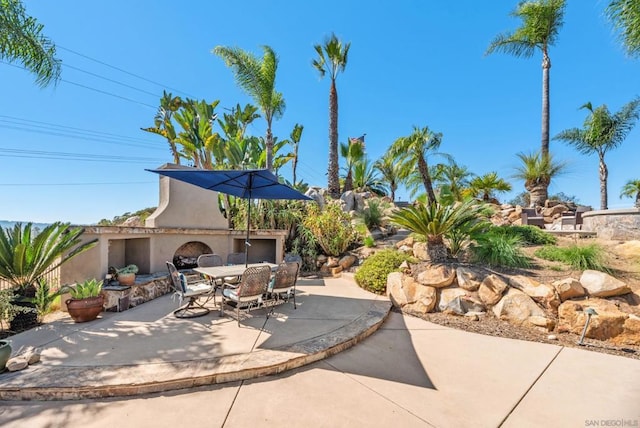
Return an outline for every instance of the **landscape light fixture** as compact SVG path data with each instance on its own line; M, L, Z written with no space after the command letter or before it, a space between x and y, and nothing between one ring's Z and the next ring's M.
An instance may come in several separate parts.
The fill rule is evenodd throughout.
M583 311L587 314L587 318L579 341L578 340L578 345L583 346L584 346L583 340L584 338L592 315L598 315L596 311L592 308L588 308Z

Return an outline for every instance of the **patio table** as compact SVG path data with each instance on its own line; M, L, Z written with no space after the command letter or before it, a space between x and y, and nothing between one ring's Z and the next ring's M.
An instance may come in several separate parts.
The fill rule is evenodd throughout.
M241 277L245 270L249 267L269 266L273 273L278 267L278 264L264 262L262 263L252 263L245 266L245 264L224 266L204 267L197 267L192 270L205 275L215 281L217 279L222 279L226 277Z

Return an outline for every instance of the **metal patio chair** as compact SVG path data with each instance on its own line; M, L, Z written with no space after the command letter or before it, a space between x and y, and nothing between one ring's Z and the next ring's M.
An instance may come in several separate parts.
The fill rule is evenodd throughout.
M220 311L220 315L223 316L225 304L235 303L236 315L238 326L240 326L240 309L245 307L248 313L253 307L258 308L263 304L263 298L267 290L269 283L272 269L268 266L261 266L259 267L250 267L245 270L241 278L240 283L236 284L225 283L222 287Z
M186 277L178 271L173 263L167 261L166 263L170 276L170 280L175 291L174 295L178 296L181 304L183 300L188 300L187 304L179 308L173 312L176 317L181 318L192 318L207 315L211 310L203 305L213 298L215 305L215 286L208 282L188 283ZM205 299L201 303L199 299Z
M278 303L280 300L289 301L292 296L293 300L294 309L297 309L295 299L295 287L299 270L299 263L295 261L291 262L284 262L279 265L272 280L269 285L268 292L270 298L274 299L274 305Z

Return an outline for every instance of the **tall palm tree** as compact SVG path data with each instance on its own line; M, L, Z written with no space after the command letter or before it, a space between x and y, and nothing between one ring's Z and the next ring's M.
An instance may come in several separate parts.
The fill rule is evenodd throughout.
M497 172L491 172L474 178L470 183L470 191L475 197L479 197L486 202L496 198L495 194L499 192L509 192L513 187L506 181L498 176Z
M59 80L61 72L61 61L55 57L56 51L55 44L41 33L44 26L35 19L27 14L20 0L0 0L0 59L6 60L11 63L19 62L29 71L36 75L36 82L39 86L44 87Z
M516 57L531 57L537 49L542 52L542 124L541 155L546 156L549 152L549 119L550 115L549 98L549 71L551 67L551 61L549 55L549 48L555 44L559 31L563 24L563 18L565 6L565 0L538 0L534 1L521 1L511 16L522 19L522 26L513 32L509 32L498 35L490 44L485 54L500 52L510 54Z
M275 86L278 59L276 54L270 46L263 46L263 56L261 60L254 55L239 48L216 46L212 51L225 61L226 65L232 69L237 83L254 101L258 105L267 124L265 143L266 147L266 168L272 171L273 151L274 141L272 131L272 121L282 116L286 107L282 93L276 91Z
M548 188L553 178L566 171L567 165L563 162L559 162L554 160L552 155L544 156L538 152L529 154L519 153L517 155L522 164L515 168L516 172L512 177L523 180L525 188L529 193L529 207L543 206L548 197Z
M634 180L630 180L626 182L621 191L620 198L624 197L628 197L630 198L635 197L635 207L640 209L640 179L636 179Z
M605 160L606 152L619 146L625 139L634 126L639 117L640 97L624 105L618 113L611 114L605 104L594 109L589 101L581 107L590 112L585 121L582 129L575 128L564 130L553 139L559 139L573 146L582 154L597 154L599 158L599 169L601 209L606 210L608 206L608 197L607 190L608 170Z
M176 141L176 133L174 125L172 121L173 114L182 106L182 99L178 96L175 97L170 93L163 91L163 95L160 100L160 106L154 118L154 127L144 128L140 128L144 131L163 136L168 141L174 164L180 164L180 154L177 148Z
M382 157L375 162L374 166L380 173L381 177L381 181L386 188L387 186L389 195L392 201L395 201L395 193L403 179L401 173L400 164L396 162L395 157L390 154L390 152L386 152Z
M442 139L442 134L433 132L427 127L419 128L414 125L412 134L408 136L397 139L392 145L389 150L392 156L396 158L401 165L403 171L403 175L409 176L417 164L420 177L427 193L428 200L429 204L437 202L434 190L427 160L429 155L434 153L440 147Z
M345 160L346 164L345 169L346 173L344 181L343 192L353 190L353 168L355 164L363 160L365 154L364 143L362 140L350 137L348 143L340 143L340 154Z
M345 70L347 63L350 43L343 44L333 33L330 37L326 38L323 45L315 45L314 48L318 56L317 58L313 60L312 64L319 72L322 78L328 72L331 79L331 83L329 97L329 153L328 176L328 191L329 195L335 198L339 197L340 193L338 149L338 95L336 85L336 80L339 73Z
M628 55L636 58L640 57L640 3L636 0L612 0L610 4L606 7L605 13L612 22L615 30L619 31L619 35Z

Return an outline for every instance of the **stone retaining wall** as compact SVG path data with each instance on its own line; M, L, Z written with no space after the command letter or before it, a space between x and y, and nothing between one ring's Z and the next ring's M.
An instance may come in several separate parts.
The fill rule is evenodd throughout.
M629 209L605 210L590 211L583 214L583 229L597 232L597 236L600 238L615 240L636 240L640 239L640 209L635 208Z

